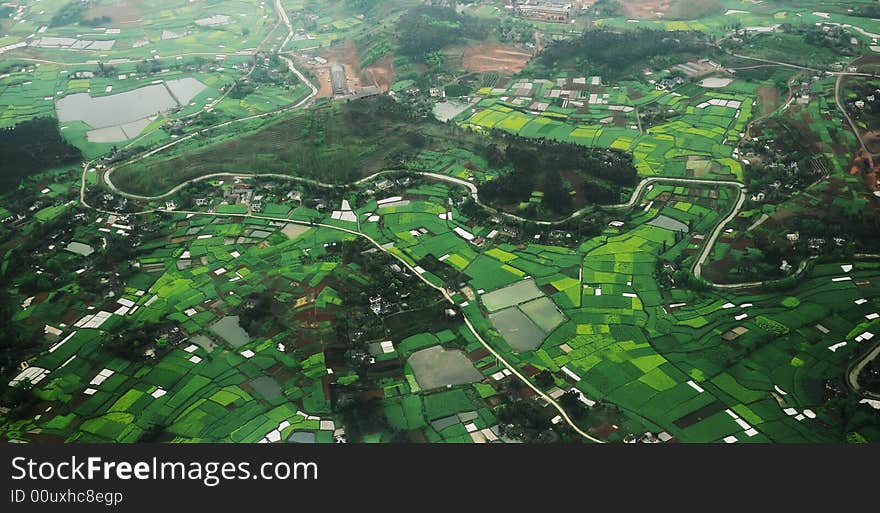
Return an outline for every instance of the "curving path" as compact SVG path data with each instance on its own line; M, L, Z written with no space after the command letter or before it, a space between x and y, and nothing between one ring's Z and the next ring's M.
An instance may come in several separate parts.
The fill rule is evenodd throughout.
M288 67L310 90L310 94L296 103L266 112L232 120L208 127L179 138L130 159L125 163L132 163L142 160L195 137L237 123L271 116L280 113L300 108L312 102L318 94L318 89L301 71L296 68L292 59L279 54L280 58L286 63ZM163 195L152 197L125 193L117 188L110 179L110 175L118 166L114 166L103 172L102 179L113 192L129 198L143 200L160 199L176 192L193 181L187 181ZM288 34L282 46L292 37L293 30L286 13L280 0L275 0L275 5L281 19L288 29ZM87 206L84 196L87 172L95 160L84 163L80 193L80 202ZM206 105L199 113L214 106L217 102L210 105ZM263 40L263 44L268 39L275 29ZM208 179L209 175L201 178ZM253 71L253 66L248 74Z
M608 209L629 209L635 206L639 199L649 186L655 183L669 183L735 187L738 195L736 202L730 212L715 227L693 266L693 274L699 278L704 263L725 226L739 214L745 201L745 187L741 182L683 178L649 177L638 183L628 202L602 207ZM105 171L102 179L112 191L126 197L142 200L158 200L169 196L191 184L199 181L226 176L240 176L246 178L267 177L295 181L327 188L337 188L346 186L280 174L252 174L216 173L187 180L163 194L155 196L144 196L127 193L118 189L111 179L115 166ZM521 381L558 411L564 422L583 438L598 443L605 443L581 429L558 403L535 385L514 366L486 342L468 318L463 315L464 323L481 345ZM193 133L133 158L128 163L135 162L156 154L191 138L236 123L269 116L285 111L298 108L313 100L319 90L295 67L291 58L279 55L293 72L311 89L311 94L298 103L273 111L228 121ZM432 179L449 183L466 188L474 201L484 209L509 219L546 226L558 225L579 217L594 207L587 207L574 212L565 218L552 221L536 221L498 210L485 204L480 200L477 186L466 180L431 172L407 171ZM385 254L392 256L430 287L438 291L449 304L455 304L449 290L431 283L402 258L390 252L370 236L359 231L322 223L316 223L294 220L285 220L291 223L310 226L317 226L345 232L365 239ZM187 214L254 218L278 221L278 219L251 213L245 214L225 214L194 211L173 211ZM281 20L288 28L288 35L278 50L282 50L292 35L292 28L280 0L274 0ZM86 175L92 162L83 164L80 201L85 207L92 208L85 200ZM760 287L762 281L742 284L711 284L714 288L724 289ZM353 185L363 185L384 174L400 172L400 170L385 170L359 180ZM764 61L770 64L794 67L814 71L818 70L772 61ZM170 212L164 209L158 208L135 213ZM838 86L842 75L858 75L850 73L840 73L838 77ZM799 275L806 267L806 260L798 270Z
M846 375L848 384L853 391L865 398L875 400L880 400L880 394L864 389L858 381L858 377L864 367L869 363L880 355L880 339L873 344L873 346L863 353L848 369Z
M868 155L872 155L864 142L860 131L841 102L840 97L840 91L844 75L838 75L835 82L834 93L834 97L837 108L843 115L856 137L863 152Z
M745 201L744 184L735 181L662 177L648 177L639 182L627 202L614 205L605 205L600 207L612 210L631 209L649 186L658 183L665 183L689 185L726 186L736 188L738 196L736 204L727 217L722 220L713 231L693 267L693 272L699 279L702 267L711 252L712 247L725 226L739 214ZM353 185L362 185L386 174L405 172L452 184L466 188L474 202L488 212L519 222L532 223L543 226L557 226L582 216L586 212L591 211L594 207L588 206L574 212L562 219L549 221L534 220L499 210L486 204L480 199L477 186L473 183L459 178L432 172L401 170L384 170L358 180ZM160 200L170 196L191 184L201 181L224 177L261 178L272 178L304 183L323 188L344 188L348 185L326 183L311 179L275 173L252 174L216 173L205 175L185 181L163 194L152 196L137 195L121 191L111 182L110 175L113 169L109 169L104 176L104 180L112 191L124 197L141 200ZM720 288L741 288L759 286L761 282L730 285L716 284Z
M605 443L604 441L591 435L578 426L570 417L560 404L534 384L513 365L509 363L506 359L486 342L468 318L462 315L465 324L474 336L486 350L490 352L499 362L526 385L557 410L566 424L582 437L596 443ZM422 276L415 268L402 258L390 252L374 239L368 235L358 231L323 223L313 223L296 220L286 220L286 222L308 226L316 226L345 232L365 239L385 254L394 258L408 269L424 283L441 293L444 299L453 306L456 306L449 290L434 284ZM222 214L197 211L187 211L156 209L155 212L181 213L195 215L205 215L231 217L245 217L275 221L279 219L257 214Z

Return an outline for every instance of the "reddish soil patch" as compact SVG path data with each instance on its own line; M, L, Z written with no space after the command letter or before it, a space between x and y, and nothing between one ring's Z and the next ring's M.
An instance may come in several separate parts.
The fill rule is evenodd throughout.
M56 444L64 443L66 439L65 437L58 435L43 433L27 433L26 436L29 440L35 443Z
M491 71L511 74L520 72L532 57L532 53L516 47L490 43L482 43L466 47L462 54L462 66L466 71L485 72Z
M394 72L391 54L387 54L362 70L360 66L361 61L358 49L353 41L349 40L342 43L321 50L318 54L329 62L325 65L311 69L319 79L319 97L327 97L332 95L330 76L330 68L335 64L341 64L345 71L349 91L354 92L363 87L370 86L376 86L383 91L387 91L394 80Z
M729 276L735 265L735 261L729 256L727 256L720 260L713 261L708 264L704 270L706 276L712 279L722 279Z
M387 54L369 66L363 69L361 73L361 81L366 85L374 85L384 92L386 92L394 81L395 74L393 69L392 56Z
M880 130L873 130L862 134L862 139L869 151L876 153L880 153Z
M769 221L775 221L773 222L783 223L788 220L794 217L795 213L789 209L783 208L778 208L774 214Z
M779 91L775 87L769 86L761 86L756 91L759 97L760 111L760 115L765 115L774 111L779 105Z
M73 309L67 309L57 321L70 325L74 324L80 317L80 312Z
M489 351L484 348L478 348L468 354L469 359L472 361L478 361L490 355Z
M735 242L731 243L731 249L742 251L750 247L754 247L754 242L751 240L743 237L739 237Z
M662 18L664 14L668 11L671 5L671 0L618 0L621 9L624 14L631 18L638 19L655 19Z
M330 401L331 397L329 386L330 380L336 378L329 375L325 375L321 380L322 387L325 399L325 400Z
M359 394L358 399L362 401L368 401L372 399L384 399L385 395L384 390L380 389L370 390L364 391Z
M143 13L139 6L143 0L129 0L108 5L98 5L94 6L87 11L84 18L89 19L107 16L115 23L122 24L126 24L135 23L141 21Z
M522 367L522 371L529 377L532 377L540 373L540 370L530 364L526 364L526 365Z
M607 439L610 435L619 429L607 422L604 422L598 426L592 427L589 430L592 434L598 438L603 439Z
M327 65L318 68L320 85L321 85L319 93L323 97L326 90L328 97L331 93L330 82L330 69L332 65L337 64L342 65L345 70L346 77L350 90L357 85L360 68L360 59L359 52L354 42L349 40L337 45L320 50L320 56L328 61Z
M860 148L854 158L850 168L850 174L854 176L861 176L866 186L873 191L880 189L880 184L878 184L877 168L871 155L866 153Z
M484 364L477 367L477 368L480 372L484 372L485 370L496 366L497 364L493 361L491 361Z

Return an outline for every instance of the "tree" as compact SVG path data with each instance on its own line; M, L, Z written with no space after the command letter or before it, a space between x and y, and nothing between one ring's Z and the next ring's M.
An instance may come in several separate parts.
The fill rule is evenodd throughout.
M474 17L460 14L450 7L421 5L410 9L399 18L396 28L400 53L427 63L437 64L437 57L436 52L444 47L466 38L479 39L485 39L488 32L485 22Z
M0 396L0 403L7 406L10 410L6 415L8 421L13 421L23 419L29 416L33 408L37 404L38 399L34 393L32 384L28 380L24 380L17 383L13 386L4 386L3 392Z
M62 138L56 118L40 117L19 123L9 128L0 129L0 153L3 157L0 161L0 187L5 189L17 187L23 178L42 171L80 162L82 158L80 151Z
M543 370L535 376L536 383L542 388L545 389L552 387L554 384L554 380L552 375L548 370Z
M356 397L353 391L348 391L343 387L336 387L342 389L336 402L336 411L341 417L346 430L346 439L350 442L362 442L365 435L384 431L388 429L388 425L382 401L376 398L365 400Z
M570 390L559 397L559 403L572 418L576 419L580 419L584 418L587 412L586 405L580 400L581 394L578 390Z

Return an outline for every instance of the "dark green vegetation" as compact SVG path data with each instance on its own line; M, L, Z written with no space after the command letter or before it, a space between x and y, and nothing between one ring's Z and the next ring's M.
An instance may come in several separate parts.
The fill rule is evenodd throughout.
M481 196L491 203L503 206L515 206L529 201L534 192L540 192L540 201L531 202L523 212L528 217L561 217L570 213L576 207L581 207L587 204L601 204L616 203L620 200L622 187L633 187L637 180L637 174L630 155L610 150L597 150L587 151L581 146L570 143L537 143L523 139L508 143L501 157L490 163L499 168L509 165L513 171L486 183L481 190Z
M607 29L588 30L576 38L557 41L548 46L532 64L535 72L563 68L587 75L600 75L607 80L616 80L632 76L645 67L662 68L685 61L688 56L705 56L709 48L706 36L700 32L690 31L666 31L647 29L640 29L628 32L620 32Z
M82 52L32 46L12 54L39 53L49 61L15 60L1 66L2 118L8 126L52 111L54 99L78 92L129 91L147 82L196 77L207 89L177 111L151 120L149 135L119 146L90 142L81 124L65 124L62 131L90 157L113 154L83 173L78 162L25 176L21 187L0 196L0 334L0 437L16 441L333 442L583 441L524 381L553 397L577 426L601 441L668 440L691 442L851 442L880 440L879 418L846 373L880 335L880 265L860 252L876 252L879 214L874 171L865 159L849 174L852 150L859 145L835 100L836 76L747 58L779 59L827 69L877 69L865 53L880 23L847 11L856 1L757 2L673 0L629 20L622 5L601 1L569 24L514 17L496 2L459 4L453 9L411 0L284 1L293 28L290 39L271 2L242 14L228 0L211 1L232 19L203 27L191 6L143 11L142 34L127 25L105 61L124 53L129 63L71 64ZM304 73L319 76L317 55L339 61L365 85L374 80L395 94L370 100L320 100L297 113L286 113L309 89L290 74L276 52L292 56ZM65 26L45 31L45 37L71 35L76 14L63 1L42 15L27 9L25 23L11 24L9 42L29 36L22 27L47 26L60 11ZM855 105L877 85L855 77L842 88L844 106L869 133L876 109ZM138 201L113 193L100 178L114 164L113 182L126 192L161 193L192 177L221 172L236 175L196 181L162 199ZM193 132L200 134L146 160L125 164L132 156ZM628 200L638 180L651 177L628 208L607 206ZM449 177L478 187L484 207ZM294 176L342 185L327 187L286 179ZM581 214L559 223L533 222L561 218L577 208ZM518 72L532 54L549 47L530 67ZM363 183L353 182L376 171L390 171ZM734 289L714 284L751 282ZM279 110L272 119L251 115Z
M880 18L880 5L874 2L869 3L860 5L855 8L854 13L857 17L858 16L875 19Z
M83 16L89 7L89 3L81 0L73 0L61 8L50 20L50 26L57 27L77 23L83 19Z
M851 43L852 33L839 27L824 28L819 26L804 24L800 25L782 24L778 30L772 33L744 34L735 42L728 40L724 42L724 47L738 53L771 60L777 60L810 67L823 67L836 63L844 62L848 59L861 54L861 45Z
M90 27L96 27L101 26L111 21L110 17L104 16L93 18L84 18L85 14L92 7L93 2L89 0L73 0L62 7L51 19L49 25L51 27L59 27L69 25L76 23L83 26Z
M420 61L429 63L436 62L438 50L448 45L462 42L465 39L484 39L489 26L486 22L471 16L457 14L453 8L434 6L418 6L408 11L397 20L396 31L400 53Z
M439 139L448 137L448 129L438 122L423 121L414 122L398 104L387 98L381 97L371 100L347 103L339 106L326 105L270 124L256 132L163 157L156 157L119 168L113 175L114 184L128 191L144 194L160 193L185 180L213 173L274 173L294 175L330 183L345 183L380 170L397 167L409 156Z
M880 393L880 359L875 358L868 363L861 371L858 376L858 383L867 390L876 395Z
M880 147L880 138L877 131L880 126L880 101L876 101L880 95L877 91L880 90L880 80L873 79L842 80L841 93L841 99L845 108L862 133L862 139L869 152L876 152ZM870 67L865 67L864 71L871 71L877 63L876 59L866 60Z
M240 99L245 98L256 91L261 87L268 86L275 86L289 90L301 82L298 78L277 55L271 55L267 57L258 56L254 59L258 62L249 76L235 81L229 94L229 98ZM153 65L156 63L147 63Z
M0 187L5 188L16 187L24 177L67 164L77 163L82 157L79 150L62 138L58 128L57 120L50 118L38 118L20 123L13 127L0 130Z

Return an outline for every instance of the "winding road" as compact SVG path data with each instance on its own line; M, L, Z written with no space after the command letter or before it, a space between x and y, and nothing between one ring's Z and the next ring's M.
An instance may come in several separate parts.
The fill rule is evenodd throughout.
M490 345L485 340L467 317L462 314L465 324L480 344L496 358L503 366L556 410L567 425L576 433L585 439L595 443L604 443L604 441L591 435L578 426L559 403L534 384ZM451 304L455 304L449 291L430 282L419 273L408 262L390 252L371 237L361 232L323 223L313 223L291 220L289 222L310 226L319 226L349 233L366 239L382 252L393 257L429 286L440 292L445 300ZM282 56L292 71L311 88L312 92L308 97L293 106L285 107L284 111L297 108L312 100L317 94L317 90L311 82L295 68L291 60ZM80 194L80 201L83 206L96 210L100 210L88 204L85 198L86 176L93 162L87 162L83 166ZM191 134L188 138L222 126L227 126L233 123L273 114L277 111L231 121ZM133 161L142 159L175 145L186 139L182 138L137 157ZM275 4L280 16L285 20L287 17L280 0L275 0ZM105 181L113 191L122 194L109 179L110 169L105 174ZM192 211L184 213L195 215L206 215L219 216L224 214ZM243 217L259 218L277 221L276 219L249 213ZM163 208L135 213L140 215L165 211ZM465 181L461 181L472 189L472 195L477 196L476 186ZM284 21L289 30L288 39L293 32L288 20ZM188 181L175 189L175 191L193 182ZM279 177L294 179L295 177L280 175ZM366 183L365 179L358 183Z
M840 91L844 75L838 75L835 82L834 97L836 105L845 118L856 137L860 145L863 152L868 155L872 155L864 142L860 132L858 128L844 107L840 99Z
M741 211L746 199L745 187L741 182L682 178L648 177L640 181L627 202L603 207L607 209L631 209L636 205L649 186L656 183L665 183L719 187L733 187L737 192L737 199L727 216L720 220L707 239L691 270L697 278L701 277L702 267L723 230ZM190 139L233 124L270 116L305 106L317 96L318 90L295 66L293 60L280 53L293 35L292 27L280 0L273 0L280 19L289 32L276 53L311 91L307 97L296 103L276 110L229 121L205 128L132 158L127 163L136 162L166 150ZM270 178L294 181L326 188L347 187L344 185L323 183L315 180L279 174L250 174L216 173L187 180L161 195L151 196L136 195L122 191L112 182L112 173L119 166L114 166L104 171L102 178L109 189L122 196L139 200L159 200L170 196L193 183L219 177ZM467 316L463 315L464 323L482 346L518 379L554 408L567 425L577 434L587 440L597 443L605 443L581 428L574 422L561 405L538 387L509 362L484 339ZM488 211L512 220L547 226L559 225L580 217L594 207L587 207L574 212L563 219L551 221L533 220L498 210L481 202L477 185L465 180L432 172L408 171L430 179L449 183L466 188L474 202ZM455 305L452 292L429 281L404 259L385 248L374 239L363 232L328 224L287 219L286 222L309 226L317 226L344 232L363 238L382 252L394 258L430 287L438 291L449 304ZM252 213L242 214L226 214L211 212L173 210L184 214L235 217L245 217L277 221L279 219ZM100 210L88 204L85 197L87 174L92 167L93 162L86 162L83 166L80 194L80 201L85 207ZM711 284L717 289L750 288L760 286L762 282L740 284ZM397 170L385 170L359 180L354 185L365 185L383 174L401 172ZM820 70L780 62L753 59L774 65L785 66L814 71ZM872 75L864 74L847 73L839 75L835 94L839 109L845 113L840 104L838 92L841 77L845 75ZM162 208L156 208L132 214L140 215L158 212L173 212ZM807 267L803 264L798 273ZM850 126L856 130L850 119Z
M880 339L853 363L847 371L846 375L848 384L853 391L865 398L875 400L880 400L880 394L864 389L858 382L859 375L865 366L880 355Z

